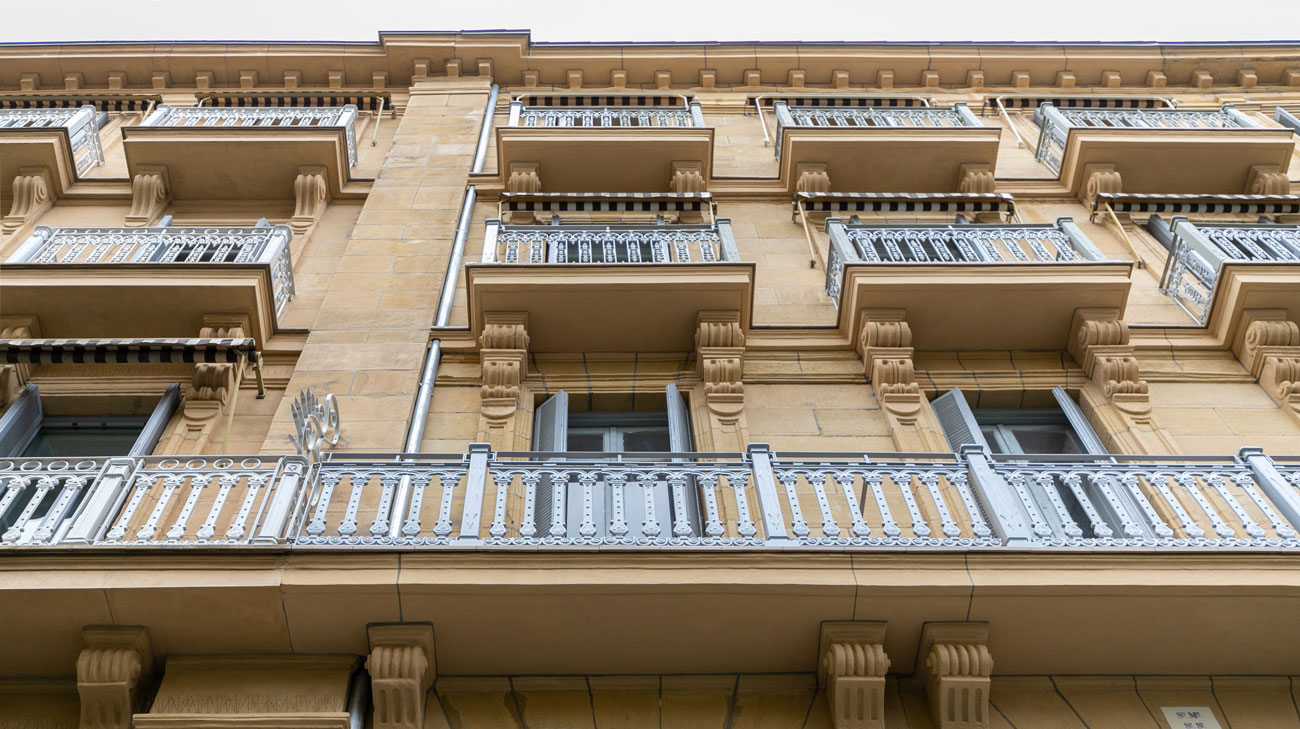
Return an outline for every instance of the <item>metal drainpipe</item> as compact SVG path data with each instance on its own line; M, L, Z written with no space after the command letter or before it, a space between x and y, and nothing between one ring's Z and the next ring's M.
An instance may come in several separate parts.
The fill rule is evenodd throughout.
M434 327L445 327L449 320L476 197L476 188L471 184L466 189L435 315ZM432 339L426 352L419 385L403 448L403 455L419 451L432 398L435 380L441 357L441 340ZM472 167L472 173L482 172L498 96L498 86L493 84L485 106L481 128ZM409 474L401 477L394 496L390 513L390 537L400 536L405 512L409 499L411 480Z

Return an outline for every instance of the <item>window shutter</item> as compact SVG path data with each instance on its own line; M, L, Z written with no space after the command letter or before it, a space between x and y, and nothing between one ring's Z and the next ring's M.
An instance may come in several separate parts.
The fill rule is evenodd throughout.
M959 388L955 388L932 400L932 406L940 423L951 449L956 453L962 445L974 444L988 447L987 441L980 430L972 411Z
M1052 391L1058 405L1063 412L1087 453L1095 455L1108 455L1108 451L1102 441L1093 429L1081 409L1063 388L1057 386Z
M670 449L674 452L682 453L694 451L691 434L689 412L684 399L675 384L669 384L666 388L667 414L669 431Z
M158 402L131 450L127 455L133 457L151 455L181 401L180 385L173 383L167 389Z
M0 417L0 456L18 457L37 435L43 418L43 410L41 406L38 388L33 384L28 384L22 392Z
M533 444L534 450L561 452L567 450L567 429L568 397L567 392L560 390L536 409L534 423Z

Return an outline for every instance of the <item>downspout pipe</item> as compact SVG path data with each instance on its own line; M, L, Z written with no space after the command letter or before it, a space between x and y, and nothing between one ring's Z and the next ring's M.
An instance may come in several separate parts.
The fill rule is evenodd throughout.
M476 198L476 187L467 185L435 315L434 327L445 327L449 321ZM435 338L431 340L426 352L414 404L403 447L403 455L419 452L431 403L437 371L441 360L441 341ZM499 90L497 85L493 84L484 110L481 129L472 167L474 173L482 172ZM404 517L409 500L411 481L409 475L402 477L397 487L389 515L391 520L389 536L395 538L403 536Z

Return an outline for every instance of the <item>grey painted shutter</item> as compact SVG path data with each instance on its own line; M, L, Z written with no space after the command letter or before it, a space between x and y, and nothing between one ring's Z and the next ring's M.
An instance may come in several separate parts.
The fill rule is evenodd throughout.
M1064 389L1058 386L1053 389L1053 396L1088 454L1099 455L1109 455L1103 442L1092 428L1085 415L1079 407Z
M21 393L0 418L0 456L17 457L37 435L43 418L43 410L41 406L38 388L33 384L28 384Z
M959 388L955 388L932 400L932 406L942 427L951 449L955 452L963 445L974 444L988 447L987 441L980 430L972 411Z
M180 385L173 383L167 389L160 399L128 455L133 457L151 455L181 401Z
M693 451L689 413L684 399L675 384L669 384L666 388L667 414L670 440L670 449L674 452L683 453Z
M536 409L534 423L533 446L536 451L562 452L567 450L567 420L569 400L567 392L560 390ZM556 484L550 476L544 476L538 481L534 516L534 524L538 538L547 536L555 523L556 491L560 489L559 500L559 521L563 521L565 483Z

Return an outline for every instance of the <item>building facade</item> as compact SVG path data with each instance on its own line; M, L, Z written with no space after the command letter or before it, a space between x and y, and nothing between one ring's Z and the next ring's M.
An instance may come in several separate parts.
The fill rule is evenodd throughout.
M0 45L0 727L131 727L932 729L1300 727L1300 45L539 44L518 32L384 34L377 43Z

